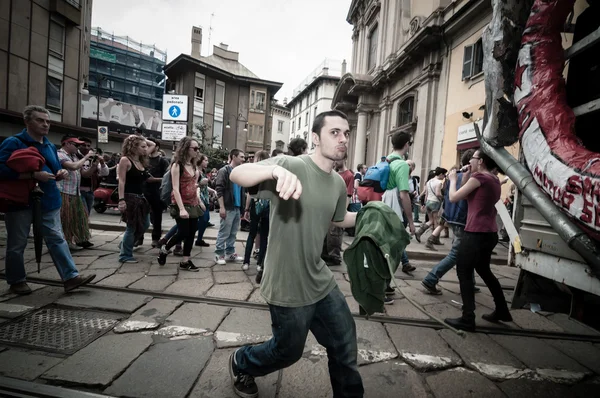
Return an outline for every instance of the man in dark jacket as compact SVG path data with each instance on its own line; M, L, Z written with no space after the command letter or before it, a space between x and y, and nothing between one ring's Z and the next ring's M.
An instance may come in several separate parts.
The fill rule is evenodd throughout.
M233 183L230 179L231 170L245 162L245 154L238 149L233 149L230 153L230 163L219 170L216 180L216 188L219 205L219 212L221 220L216 242L215 257L215 261L220 265L225 265L227 261L243 262L243 257L237 255L235 248L236 236L240 225L241 209L245 208L245 189L239 185Z
M451 203L448 197L449 193L449 189L445 190L443 219L449 224L453 232L453 243L450 251L447 256L438 263L428 274L422 282L422 285L429 293L438 295L443 293L436 285L443 276L456 265L458 250L463 235L467 217L468 209L467 201L463 200L456 203ZM474 149L469 149L461 156L461 165L467 166L475 151ZM462 177L463 173L457 173L457 190L461 185Z
M79 274L63 235L60 216L61 196L56 184L57 180L64 179L67 175L67 171L62 168L58 158L56 148L47 138L50 125L49 112L41 106L26 106L23 114L26 127L20 134L4 140L0 147L0 180L35 179L44 193L41 200L42 212L42 226L43 236L54 263L63 282L65 291L69 291L88 283L94 279L95 275L83 276ZM11 209L5 215L5 222L7 233L5 267L6 278L12 293L23 295L31 293L31 289L26 282L26 273L24 265L24 254L33 217L33 212L30 206ZM18 173L7 166L6 162L14 151L34 146L47 161L41 171L30 173Z

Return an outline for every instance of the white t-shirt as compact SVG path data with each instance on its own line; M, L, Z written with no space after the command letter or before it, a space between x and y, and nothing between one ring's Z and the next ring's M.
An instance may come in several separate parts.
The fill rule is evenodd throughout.
M427 182L427 199L425 199L429 202L438 202L440 201L438 197L437 198L438 187L440 187L443 181L438 179L439 178L434 178Z

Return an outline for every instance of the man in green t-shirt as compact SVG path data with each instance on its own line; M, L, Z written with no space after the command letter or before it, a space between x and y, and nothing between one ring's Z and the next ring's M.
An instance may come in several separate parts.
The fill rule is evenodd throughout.
M230 177L233 182L245 187L260 185L258 197L270 200L270 238L266 253L264 274L261 284L261 294L269 305L272 322L273 337L265 343L255 346L243 346L230 356L230 374L236 395L255 398L259 393L253 377L263 376L291 365L301 358L309 330L327 350L333 395L337 397L362 397L364 393L362 382L357 366L357 348L355 323L343 295L339 289L332 273L320 256L323 242L331 224L344 228L355 227L357 213L346 212L347 189L339 173L333 171L334 162L346 158L349 129L347 115L335 110L318 114L311 129L315 150L312 155L274 157L258 163L241 165L233 170Z

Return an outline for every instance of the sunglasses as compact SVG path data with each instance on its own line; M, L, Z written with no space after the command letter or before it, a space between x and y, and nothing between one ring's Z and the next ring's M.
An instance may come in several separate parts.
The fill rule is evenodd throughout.
M472 159L482 159L479 157L473 156Z
M199 147L190 147L192 148L189 148L193 150L197 152L201 149Z

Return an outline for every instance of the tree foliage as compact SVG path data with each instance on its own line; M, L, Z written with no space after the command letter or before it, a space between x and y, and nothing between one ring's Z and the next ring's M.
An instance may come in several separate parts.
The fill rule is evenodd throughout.
M209 161L208 166L208 170L215 168L219 169L228 162L229 152L222 148L222 143L214 140L213 136L208 134L211 127L205 123L197 123L193 126L197 132L194 132L193 137L199 141L202 153L207 156Z

